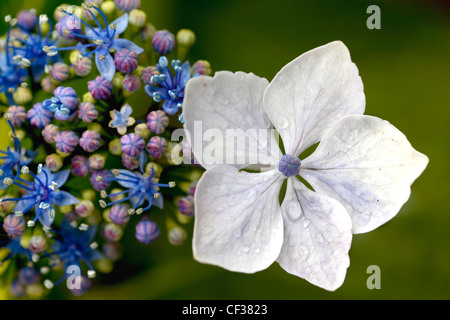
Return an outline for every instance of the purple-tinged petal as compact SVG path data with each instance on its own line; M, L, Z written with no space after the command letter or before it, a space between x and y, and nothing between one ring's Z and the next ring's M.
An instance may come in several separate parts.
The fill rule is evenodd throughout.
M143 53L144 49L136 45L136 44L129 40L125 39L115 39L113 43L112 48L116 50L117 51L119 51L123 49L127 49L136 53L139 54Z
M126 13L119 17L110 24L116 24L116 30L115 34L118 35L122 34L126 29L127 29L129 20L128 17L128 13Z
M51 193L52 199L54 204L61 206L72 205L77 203L80 201L75 197L70 194L70 193L63 191L54 191Z
M102 76L108 80L108 81L112 81L116 71L114 60L110 54L109 53L105 54L102 54L96 53L95 59L98 70ZM105 59L103 60L99 57L103 57L104 55Z

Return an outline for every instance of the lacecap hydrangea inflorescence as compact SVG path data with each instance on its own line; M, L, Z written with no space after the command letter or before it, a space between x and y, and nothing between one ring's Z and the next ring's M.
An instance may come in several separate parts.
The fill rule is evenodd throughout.
M190 48L195 42L195 33L185 28L174 34L167 30L158 30L151 22L151 16L141 8L140 0L86 0L80 5L62 5L55 9L53 17L40 14L31 8L5 17L8 29L0 45L0 112L3 116L0 122L0 190L0 277L8 275L6 284L12 297L40 298L69 279L79 267L80 273L70 290L75 295L84 294L92 286L98 273L109 273L124 251L120 241L131 228L137 242L148 245L164 234L173 245L180 245L186 237L183 225L191 219L193 212L186 199L192 199L195 183L200 174L198 167L179 168L172 160L170 154L175 144L170 141L171 132L182 127L182 111L185 85L194 76L211 74L210 63L202 59L192 64L186 60Z

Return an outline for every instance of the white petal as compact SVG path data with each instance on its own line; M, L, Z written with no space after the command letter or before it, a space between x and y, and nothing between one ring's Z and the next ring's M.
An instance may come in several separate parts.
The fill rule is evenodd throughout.
M363 85L356 66L351 60L349 51L343 43L338 40L305 53L285 66L275 77L266 90L264 101L267 113L275 127L279 131L284 143L286 153L297 156L309 147L320 141L325 131L329 129L332 124L344 116L352 114L363 114L365 109L365 96L363 90Z
M289 178L286 195L282 205L282 211L284 223L284 241L280 255L277 260L287 272L303 278L315 285L328 290L335 290L342 285L349 265L349 259L348 252L350 248L352 237L352 222L344 207L336 200L319 194L310 190L301 183L296 177Z
M301 176L307 180L316 191L334 198L343 204L353 219L353 233L362 233L370 231L385 223L395 216L410 196L410 188L415 179L421 174L427 165L428 158L414 149L403 134L388 122L375 117L354 115L346 117L337 123L325 136L314 153L302 162Z
M279 200L279 193L283 180L281 174L274 170L262 173L249 173L241 171L231 166L222 165L214 167L204 173L197 186L195 201L195 221L193 241L194 258L200 262L216 265L232 271L251 273L265 269L271 265L279 255L283 239L283 225Z
M262 101L263 95L268 83L266 79L240 72L234 73L224 71L216 73L214 77L202 76L191 79L187 84L183 107L185 126L195 157L203 167L209 168L217 164L228 164L241 168L255 164L277 164L280 157L280 150L271 132L272 124L265 113Z

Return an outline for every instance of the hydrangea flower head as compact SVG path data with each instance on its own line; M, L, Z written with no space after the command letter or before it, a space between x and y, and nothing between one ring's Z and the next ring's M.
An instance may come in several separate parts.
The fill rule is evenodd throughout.
M384 224L395 216L410 195L410 186L426 167L428 158L414 149L403 134L388 122L375 117L363 115L365 108L365 98L362 81L346 47L342 42L336 41L307 52L288 64L269 82L252 74L219 72L213 77L199 76L188 83L184 102L185 128L192 135L195 122L202 121L203 129L218 129L225 137L235 130L255 129L269 132L273 124L280 134L285 150L284 156L270 133L262 141L258 135L248 135L249 143L254 143L259 157L257 163L249 163L246 156L245 143L237 147L233 155L238 161L231 165L221 165L219 154L229 156L226 146L216 145L215 163L205 163L203 155L193 148L196 158L208 169L198 183L195 199L195 221L193 245L194 257L201 262L217 265L233 271L251 273L265 269L276 261L288 272L328 290L335 290L343 283L349 263L349 251L353 234L368 232ZM238 170L255 164L270 166L266 172L254 173ZM300 160L299 156L307 149L320 141L312 156ZM287 190L281 205L279 199L282 184L287 178ZM315 191L309 189L298 179L298 175L305 179ZM205 147L212 142L203 142Z
M115 181L127 190L116 193L108 194L103 190L101 194L103 198L113 198L120 195L127 194L127 196L121 199L108 203L101 199L99 204L103 207L110 207L126 201L130 201L132 212L136 212L141 213L149 210L152 205L162 208L163 202L159 189L161 187L168 187L172 188L176 185L173 181L168 184L160 184L155 177L155 171L153 166L149 166L145 172L143 169L143 161L141 160L140 172L133 172L126 170L112 170L113 174L108 177L103 177L103 179L110 182ZM138 208L143 204L146 199L147 201L147 206L143 208Z
M72 225L67 218L64 218L62 222L61 227L52 249L52 253L46 255L50 257L50 258L57 257L64 265L66 271L69 266L75 266L82 267L82 262L86 263L89 268L88 275L89 278L94 278L96 274L92 262L101 259L102 255L96 248L97 246L94 240L97 230L97 226L90 226L85 230L80 230ZM44 284L48 287L53 287L54 284L48 280ZM55 284L59 283L64 279L69 276L66 272L62 279Z
M20 141L17 137L15 129L12 122L11 116L10 114L6 114L7 121L12 131L12 136L14 143L14 148L8 147L4 150L0 150L0 179L0 190L4 190L8 187L8 183L4 183L9 180L9 184L12 184L13 181L17 179L20 173L20 168L27 165L31 163L37 154L37 152L30 151L22 148Z
M173 76L168 66L168 59L164 56L159 59L159 62L156 66L160 74L155 74L151 79L152 85L146 85L145 89L148 95L156 102L164 100L163 109L167 114L172 115L176 114L183 105L184 92L186 84L191 77L191 70L189 62L187 61L183 64L178 60L172 60L172 67L175 71L175 76Z
M56 53L49 56L43 50L43 48L55 46L56 42L52 37L53 26L51 21L44 15L42 15L37 23L33 23L36 25L38 33L32 33L33 28L29 28L19 23L16 25L20 30L20 31L26 35L25 40L13 38L21 44L19 45L14 45L12 39L11 31L15 26L13 25L9 30L7 36L7 49L12 49L16 57L16 59L20 57L24 61L29 61L29 65L32 73L34 82L38 82L44 74L46 65L58 62L62 58ZM44 35L40 25L44 22L49 22L49 31ZM28 15L34 15L36 22L38 19L35 13L28 13ZM23 71L27 73L27 69Z
M28 72L26 69L22 68L20 64L16 63L11 56L8 49L4 52L0 52L0 93L5 93L9 105L14 105L15 103L13 98L13 94L28 77Z
M13 211L16 213L24 214L34 208L36 214L34 219L28 222L28 226L33 226L38 219L46 227L50 227L54 221L55 215L54 205L63 206L79 203L77 199L69 193L58 189L64 185L67 180L71 170L69 170L53 173L46 167L39 167L37 176L28 170L22 168L21 172L29 174L34 178L34 182L30 182L19 177L14 184L26 190L26 194L19 198L4 199L1 201L18 201Z
M78 29L66 28L64 33L67 37L74 38L72 37L86 39L88 43L80 43L75 47L53 48L46 48L48 53L52 54L59 50L65 50L78 49L86 56L95 54L95 61L100 74L109 81L113 79L116 70L114 60L110 53L111 48L119 52L122 49L127 49L140 55L144 50L129 40L123 39L117 37L127 29L128 25L128 12L122 15L111 23L108 23L106 16L98 7L89 2L83 4L83 9L87 10L97 25L97 27L92 27L85 21L73 14L61 9L64 13L72 17L76 21L85 26L85 32L83 35ZM95 10L102 18L104 24L103 26L92 11Z

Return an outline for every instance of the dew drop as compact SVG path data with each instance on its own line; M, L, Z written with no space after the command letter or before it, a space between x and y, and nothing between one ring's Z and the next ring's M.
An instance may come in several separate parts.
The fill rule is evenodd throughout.
M285 119L282 119L279 123L277 127L279 129L286 129L289 125L289 121Z

